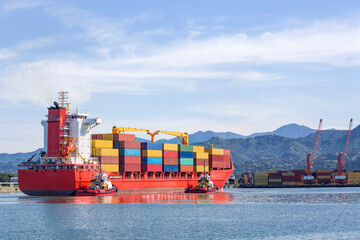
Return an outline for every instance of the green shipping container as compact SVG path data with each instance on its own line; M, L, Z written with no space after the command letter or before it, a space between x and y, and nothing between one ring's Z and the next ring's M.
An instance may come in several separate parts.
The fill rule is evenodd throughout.
M193 146L191 145L179 145L179 151L188 152L193 152Z
M193 165L193 158L180 158L180 165Z

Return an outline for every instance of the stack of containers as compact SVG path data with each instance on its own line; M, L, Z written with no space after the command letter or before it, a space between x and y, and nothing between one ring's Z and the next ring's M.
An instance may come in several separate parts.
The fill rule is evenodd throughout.
M292 170L292 173L296 174L295 175L295 181L296 183L300 183L302 180L302 178L305 174L305 170Z
M231 168L231 155L230 150L223 149L225 150L223 150L224 156L224 160L225 168Z
M141 168L142 172L162 172L163 170L162 165L163 167L162 158L162 144L152 143L143 142L142 144L141 142L141 153L142 161Z
M193 146L193 151L194 157L193 155L194 163L194 172L209 172L209 155L205 150L203 146Z
M275 172L277 173L268 173L269 185L281 185L282 183L282 178L281 173Z
M296 185L295 173L291 172L291 173L284 172L283 174L282 172L282 185Z
M91 140L92 150L92 156L98 157L98 159L101 165L101 168L106 171L113 172L118 172L119 170L119 152L118 150L113 148L113 141L111 140L107 140L93 139Z
M140 172L141 170L141 144L140 142L132 141L120 141L118 142L119 154L119 171L122 172ZM117 143L114 142L114 145L117 145Z
M349 172L348 174L347 172L347 177L349 185L350 184L360 184L360 172Z
M224 151L223 149L211 148L207 148L209 149L205 149L205 152L209 153L210 166L210 170L211 169L217 168L215 169L221 168L225 168L225 164Z
M268 185L268 173L255 173L254 176L255 185Z
M164 143L162 146L162 154L163 160L162 158L163 166L163 171L166 172L176 172L178 171L179 159L178 161L179 155L178 148L178 144L174 144Z
M193 146L187 145L178 145L179 153L178 152L179 162L179 172L193 172L194 168L194 164L193 155L194 157L193 150Z
M316 173L316 178L319 184L320 183L327 184L331 182L331 170L317 170Z

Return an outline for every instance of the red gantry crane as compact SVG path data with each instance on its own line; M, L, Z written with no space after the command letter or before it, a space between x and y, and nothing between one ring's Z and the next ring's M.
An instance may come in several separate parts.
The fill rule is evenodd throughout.
M347 154L351 131L352 129L353 119L350 119L349 129L348 132L346 140L345 148L343 154L339 153L338 158L338 174L339 175L335 176L334 182L337 183L346 183L348 182L343 172L343 167L345 166Z
M309 184L316 183L316 181L312 175L311 172L311 167L313 166L316 155L318 143L319 141L320 133L322 125L322 119L320 119L320 120L316 137L316 139L312 154L308 154L307 156L306 169L306 174L307 175L303 176L302 182L306 184ZM310 158L311 155L311 160Z

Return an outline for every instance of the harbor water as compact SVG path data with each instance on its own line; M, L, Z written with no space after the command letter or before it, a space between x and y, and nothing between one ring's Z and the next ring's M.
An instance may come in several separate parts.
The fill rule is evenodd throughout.
M30 197L21 193L5 194L0 194L0 233L2 239L360 239L360 188L301 188L299 189L226 189L222 192L211 194L187 194L177 191L131 191L112 196L86 197Z

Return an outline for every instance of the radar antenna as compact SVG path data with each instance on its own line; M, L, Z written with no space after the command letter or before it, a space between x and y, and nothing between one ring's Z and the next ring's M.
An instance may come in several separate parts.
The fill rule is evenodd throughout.
M66 108L67 111L69 111L69 107L70 103L68 101L68 92L66 91L60 91L62 92L58 92L59 96L59 101L61 109L62 108Z

